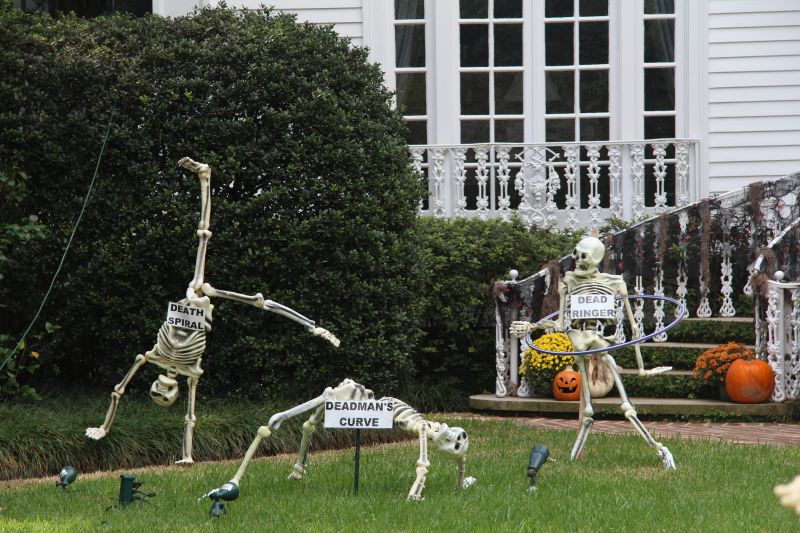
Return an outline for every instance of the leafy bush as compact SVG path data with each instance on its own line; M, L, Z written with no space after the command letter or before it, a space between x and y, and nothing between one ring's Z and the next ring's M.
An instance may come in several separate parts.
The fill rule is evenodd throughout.
M35 216L48 230L47 238L13 250L19 268L4 272L7 308L0 310L4 331L20 332L35 310L57 264L91 176L113 104L117 107L94 193L43 319L62 327L49 338L53 354L44 379L60 368L60 382L111 387L130 367L136 354L151 349L168 301L180 299L193 275L200 190L193 175L181 174L175 163L187 155L212 166L212 214L206 278L214 287L250 294L259 292L306 315L342 338L338 351L286 319L232 302L216 301L214 329L203 362L206 373L199 393L305 397L349 375L384 393L397 390L414 374L409 352L420 336L420 296L424 275L414 223L421 190L410 168L401 117L393 110L378 67L367 63L367 52L339 38L331 29L297 24L293 17L261 11L237 12L225 8L205 9L178 19L120 16L87 20L26 14L0 2L0 100L7 103L0 111L0 175L25 172L29 189L17 212ZM152 367L132 383L134 388L145 389L154 375ZM1 212L0 224L12 223L17 213Z

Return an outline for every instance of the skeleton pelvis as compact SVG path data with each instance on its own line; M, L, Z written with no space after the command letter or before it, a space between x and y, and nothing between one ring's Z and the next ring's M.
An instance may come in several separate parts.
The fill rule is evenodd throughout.
M167 407L174 403L178 396L178 382L174 379L165 375L159 375L156 381L153 382L150 391L150 396L156 404Z

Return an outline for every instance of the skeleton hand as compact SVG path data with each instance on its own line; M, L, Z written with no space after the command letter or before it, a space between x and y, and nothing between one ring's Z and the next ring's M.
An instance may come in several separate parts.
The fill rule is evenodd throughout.
M309 328L309 332L314 335L319 336L328 341L336 347L340 346L340 340L326 329L319 327L312 327L314 328Z
M528 334L534 329L532 323L525 321L513 321L510 326L509 329L510 334L516 338L520 339L524 337Z
M800 476L796 476L790 483L783 485L778 485L774 488L774 492L779 498L782 505L790 509L794 509L797 514L800 515Z
M106 430L101 427L99 428L87 428L85 432L85 436L91 439L95 440L99 440L103 438L106 434Z
M647 370L641 369L639 371L639 375L643 377L649 377L655 375L661 374L672 370L673 367L669 366L662 366L658 367L655 367L651 369Z
M179 165L184 168L192 172L197 173L200 178L210 178L210 167L206 164L196 162L188 157L184 157L179 161Z

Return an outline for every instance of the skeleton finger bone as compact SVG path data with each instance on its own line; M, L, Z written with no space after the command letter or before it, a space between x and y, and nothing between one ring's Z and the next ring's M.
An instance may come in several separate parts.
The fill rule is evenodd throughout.
M328 341L336 347L339 347L341 341L334 335L327 330L323 328L319 327L314 327L311 332L314 336L319 336Z

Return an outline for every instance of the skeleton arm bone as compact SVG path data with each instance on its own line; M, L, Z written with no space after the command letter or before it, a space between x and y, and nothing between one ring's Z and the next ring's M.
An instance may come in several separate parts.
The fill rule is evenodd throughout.
M647 377L670 371L673 368L666 366L656 367L649 370L645 370L639 344L634 344L634 348L638 369L638 373L640 376ZM618 293L622 296L627 316L630 322L632 330L633 339L641 337L641 333L637 325L629 300L626 288L623 283Z
M261 309L281 315L290 319L302 325L311 333L331 342L334 346L338 347L340 343L339 339L327 330L316 326L315 322L290 308L276 302L269 300L265 300L262 294L258 293L254 295L245 295L233 292L215 289L209 283L203 283L201 288L203 293L210 297L218 297L252 305Z

